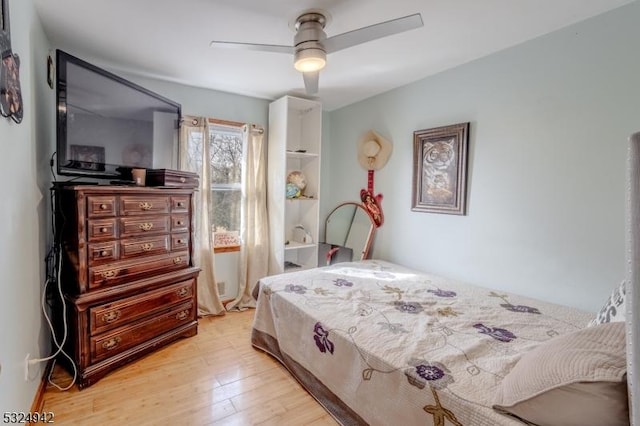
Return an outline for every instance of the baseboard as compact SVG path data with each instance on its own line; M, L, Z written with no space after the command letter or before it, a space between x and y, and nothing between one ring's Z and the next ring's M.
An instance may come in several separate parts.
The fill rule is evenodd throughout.
M31 406L31 413L38 413L42 412L44 401L44 396L47 386L48 382L48 378L53 367L53 360L49 360L46 365L42 376L41 381L35 394L33 402Z

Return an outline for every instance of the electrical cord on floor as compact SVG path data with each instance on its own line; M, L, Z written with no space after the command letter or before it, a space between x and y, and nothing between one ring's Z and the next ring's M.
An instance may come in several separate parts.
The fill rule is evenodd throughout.
M62 248L59 242L59 236L56 224L55 216L53 212L57 198L54 194L53 187L50 193L50 199L52 208L51 221L52 231L54 238L54 243L47 255L45 260L47 277L42 291L41 304L41 308L51 333L53 343L56 349L54 353L45 358L31 359L27 361L28 365L33 365L42 362L53 360L52 365L47 378L47 382L62 392L71 389L77 380L77 368L72 358L63 349L68 336L67 308L62 289L61 273L62 259ZM52 282L57 283L57 291L62 307L63 329L63 337L61 342L59 341L50 317L47 311L47 296L49 293L49 287ZM52 380L51 376L54 370L56 358L60 353L69 360L73 369L73 378L69 386L63 387L57 384ZM55 182L55 175L53 171L53 158L56 154L55 151L50 160L51 171ZM62 220L62 227L64 227L65 219L63 215ZM53 303L51 303L50 308L53 308Z
M45 358L31 359L26 362L31 365L54 359L52 367L47 378L48 382L59 390L64 391L71 389L75 384L77 377L77 368L72 358L64 351L63 347L68 336L68 328L66 312L66 304L62 290L61 279L61 263L62 257L60 254L60 248L58 248L57 276L56 277L58 293L61 300L62 307L63 327L63 337L62 342L59 342L52 323L45 306L47 290L51 280L48 278L45 282L41 300L41 304L42 310L52 335L52 339L57 349L55 353ZM73 378L70 384L65 387L60 386L53 381L51 376L55 366L55 359L61 352L70 362L73 369Z

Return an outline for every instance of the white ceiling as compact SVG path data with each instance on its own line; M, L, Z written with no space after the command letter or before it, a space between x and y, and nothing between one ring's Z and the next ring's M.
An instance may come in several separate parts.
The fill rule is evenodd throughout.
M365 26L418 12L422 14L424 27L370 42L328 55L326 68L321 71L318 95L327 111L335 109L423 78L517 44L628 3L633 0L297 0L35 0L46 33L54 46L102 67L186 84L272 100L285 94L304 95L302 75L293 69L293 57L282 54L208 47L211 40L219 40L292 45L294 33L289 24L304 10L317 7L326 11L333 17L325 29L328 37Z

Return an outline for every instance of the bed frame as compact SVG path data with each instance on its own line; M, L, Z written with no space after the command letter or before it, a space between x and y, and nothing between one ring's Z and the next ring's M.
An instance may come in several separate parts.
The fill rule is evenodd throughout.
M629 140L629 146L627 182L628 211L627 218L627 263L628 267L626 285L627 357L628 366L627 371L628 391L631 426L640 426L640 132L632 135Z

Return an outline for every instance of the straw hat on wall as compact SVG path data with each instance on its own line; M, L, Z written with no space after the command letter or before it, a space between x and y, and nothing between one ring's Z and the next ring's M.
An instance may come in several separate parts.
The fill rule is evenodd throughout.
M358 162L365 170L379 170L387 163L392 151L392 144L387 140L376 132L372 130L370 130L359 140L357 148Z

